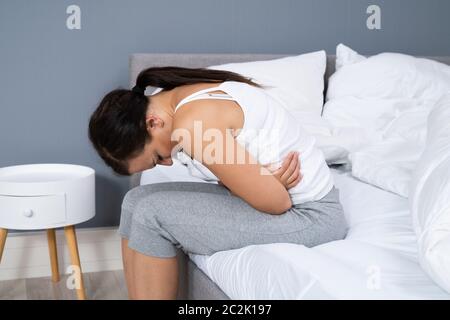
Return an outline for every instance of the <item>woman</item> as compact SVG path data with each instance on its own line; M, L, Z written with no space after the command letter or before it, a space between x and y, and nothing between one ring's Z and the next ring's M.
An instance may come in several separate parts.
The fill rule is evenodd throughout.
M190 168L192 173L220 183L170 182L140 186L129 191L124 198L119 231L121 235L125 275L130 299L173 299L177 297L178 277L176 248L181 248L185 253L206 254L257 244L284 242L301 244L309 247L344 238L347 228L337 190L333 185L332 177L321 153L314 145L314 139L304 132L289 113L257 83L236 73L202 68L156 67L141 71L132 90L117 89L106 95L90 119L89 136L99 155L117 174L128 175L160 165L172 165L172 157L176 157ZM162 88L160 92L150 96L143 94L147 86ZM302 166L302 175L298 174L300 161Z

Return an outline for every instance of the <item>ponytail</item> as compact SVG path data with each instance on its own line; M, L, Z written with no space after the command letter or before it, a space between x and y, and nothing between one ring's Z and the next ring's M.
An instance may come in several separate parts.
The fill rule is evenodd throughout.
M148 86L160 88L164 90L171 90L179 86L200 83L216 83L226 81L234 81L246 83L262 89L262 86L239 74L229 71L200 68L186 68L180 67L168 66L166 67L154 67L148 68L140 72L137 78L135 87L133 91L138 92L144 90Z

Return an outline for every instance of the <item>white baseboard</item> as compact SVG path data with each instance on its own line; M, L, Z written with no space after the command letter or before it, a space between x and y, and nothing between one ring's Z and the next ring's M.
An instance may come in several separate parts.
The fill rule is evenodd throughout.
M7 280L51 276L51 271L46 230L23 233L9 233L6 242L3 254L0 264L0 280ZM119 270L123 268L122 263L120 237L117 231L117 227L112 228L96 228L76 229L78 246L80 257L82 272L92 272L108 270ZM56 230L56 237L58 254L59 268L61 274L68 274L70 264L70 258L63 230Z

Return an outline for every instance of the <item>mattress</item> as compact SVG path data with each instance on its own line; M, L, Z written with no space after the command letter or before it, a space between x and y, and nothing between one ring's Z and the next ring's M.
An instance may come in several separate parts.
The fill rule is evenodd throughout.
M286 243L278 243L263 245L253 245L237 249L218 252L210 256L189 254L190 259L231 299L450 299L450 295L440 288L427 276L418 263L416 237L413 230L407 199L365 183L353 178L348 171L332 169L333 175L350 229L345 240L331 242L310 248L301 245ZM189 175L183 166L176 163L171 167L159 166L155 169L144 172L141 178L141 184L155 183L166 181L198 181Z

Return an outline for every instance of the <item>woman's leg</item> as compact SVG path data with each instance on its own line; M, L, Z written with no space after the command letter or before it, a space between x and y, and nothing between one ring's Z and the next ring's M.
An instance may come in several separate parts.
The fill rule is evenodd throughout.
M132 273L134 290L133 299L158 300L174 300L177 298L178 288L178 264L177 257L169 258L161 258L144 255L138 252L134 252L133 261L133 275Z
M175 297L178 279L176 257L176 247L190 253L210 255L218 251L240 248L249 245L283 242L301 244L309 247L344 238L346 231L345 219L336 189L321 200L296 206L281 215L272 215L261 212L253 208L240 198L232 195L222 186L201 183L183 182L172 182L141 186L126 197L128 202L139 193L141 197L126 220L121 222L121 233L129 239L128 246L135 251L133 262L133 284L137 298L166 297ZM123 207L130 207L124 203Z
M119 231L122 237L122 255L124 272L128 293L130 299L149 299L153 298L162 299L176 299L178 288L178 263L176 257L168 258L161 258L144 255L130 248L128 244L131 230L132 219L136 206L141 199L154 192L173 189L172 184L164 184L155 187L152 185L141 186L134 188L127 193L123 200L122 207L121 221ZM229 193L223 189L216 190L213 185L203 183L196 189L203 192L211 192L227 194ZM181 190L190 190L190 185L183 185L175 188Z
M134 256L136 251L130 249L128 245L128 241L130 234L131 222L134 210L137 204L145 195L142 188L137 187L130 190L125 196L122 203L122 207L121 214L119 232L122 238L121 244L122 252L122 257L124 274L127 287L128 295L129 299L135 299L135 287L133 279L134 265Z
M122 250L122 257L124 273L125 278L127 286L128 295L129 299L134 299L135 294L133 293L135 292L133 278L133 261L134 251L129 248L128 245L128 239L124 238L123 237L121 242Z
M163 300L168 299L176 299L178 291L178 265L177 258L160 258L143 255L129 248L127 238L122 238L122 252L124 271L128 291L129 299L133 300L140 299L144 299L148 300L153 299ZM144 281L141 279L147 279Z
M333 190L321 200L294 206L283 214L273 215L258 211L240 198L233 195L223 186L191 182L171 182L140 186L145 195L135 206L130 225L128 246L144 255L163 258L176 257L177 247L187 252L197 254L210 255L218 251L228 250L254 244L279 243L295 243L311 247L327 242L344 238L347 230L345 217L339 201L337 188Z

